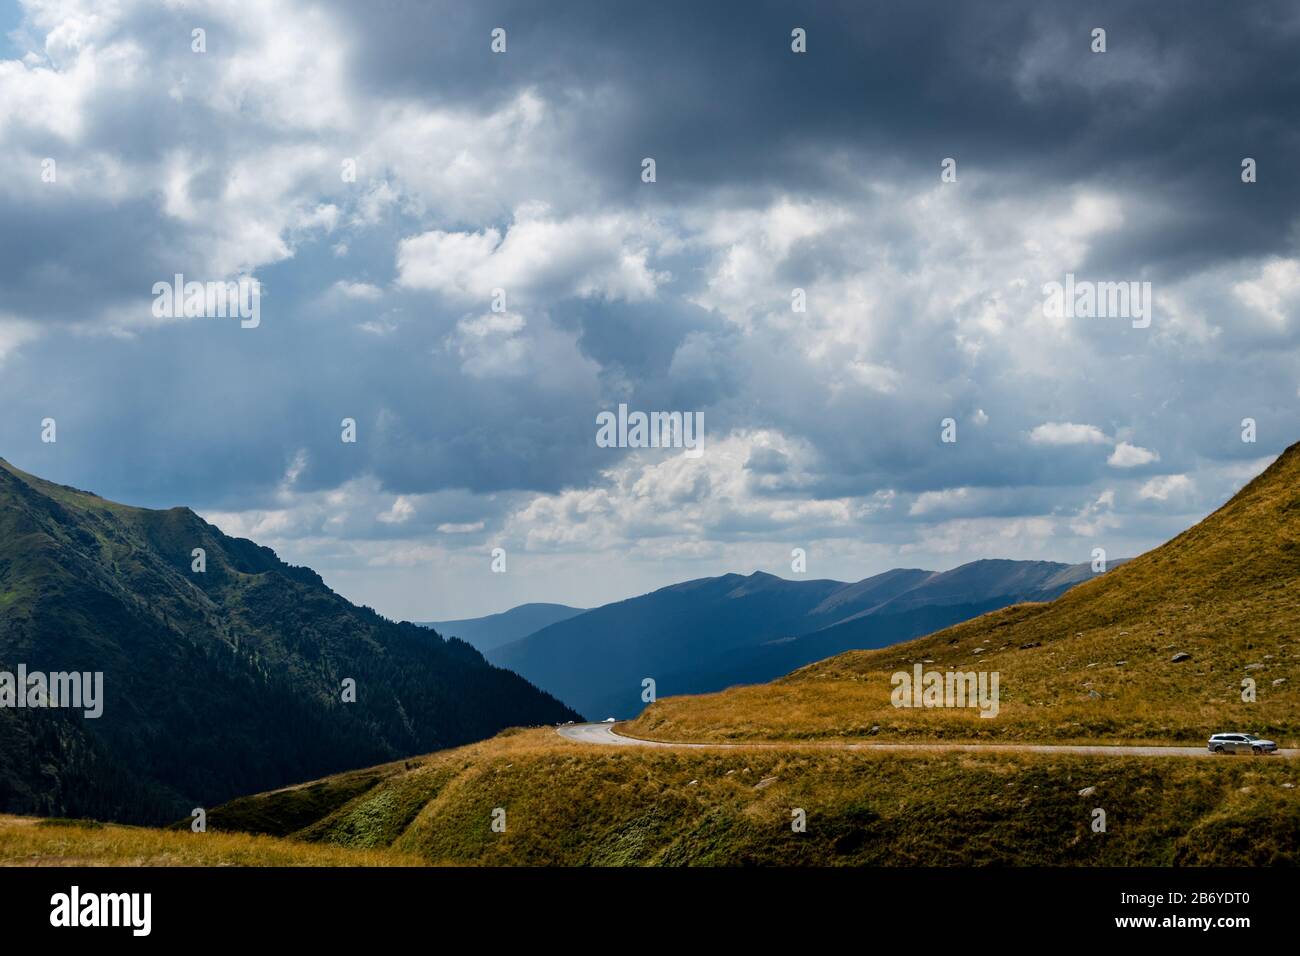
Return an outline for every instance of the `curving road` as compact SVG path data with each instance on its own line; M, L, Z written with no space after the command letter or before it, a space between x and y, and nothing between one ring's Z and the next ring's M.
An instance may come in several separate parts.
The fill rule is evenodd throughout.
M721 749L823 748L853 750L906 751L920 752L935 751L1046 753L1111 756L1116 755L1147 756L1212 757L1205 747L1082 745L919 743L871 743L823 742L690 743L647 740L629 737L615 732L612 723L589 723L559 726L555 729L562 738L579 743L607 746L631 746L688 749L694 748ZM1300 756L1300 749L1278 749L1277 756L1292 758Z

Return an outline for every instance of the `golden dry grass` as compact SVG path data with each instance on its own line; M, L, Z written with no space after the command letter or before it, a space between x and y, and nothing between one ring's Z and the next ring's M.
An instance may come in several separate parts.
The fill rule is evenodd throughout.
M1052 604L1015 606L891 649L843 654L768 685L656 702L628 729L641 737L782 742L784 746L695 749L599 747L560 740L551 728L505 732L490 741L234 801L209 813L209 834L54 826L0 820L0 860L7 862L87 862L300 865L429 861L495 865L1255 865L1300 863L1300 762L1277 758L1207 758L1000 753L850 751L822 746L833 739L1030 740L1045 742L1164 742L1201 745L1213 730L1250 729L1292 746L1300 736L1300 639L1300 453L1295 447L1219 512L1164 546L1069 592ZM897 709L891 705L889 674L919 662L937 670L996 670L1002 675L1000 715L987 721L973 711ZM1258 702L1240 700L1242 677L1257 680ZM794 809L807 812L807 833L791 831ZM491 829L496 807L508 814L504 834ZM1090 827L1097 808L1107 813L1104 834ZM1193 655L1181 664L1169 661L1175 650Z
M299 838L352 847L390 848L431 860L480 865L1075 865L1268 864L1300 861L1300 762L1275 758L1189 758L1000 753L894 753L829 749L822 744L682 750L591 746L562 740L550 729L536 729L429 756L411 768L387 775L295 835ZM258 799L291 800L284 793L240 801L239 814L214 811L209 820L231 827L272 814L254 809ZM1090 826L1096 806L1107 811L1108 832L1095 834ZM795 834L790 825L795 807L807 814L808 832ZM506 809L506 833L491 830L492 812Z
M1300 450L1296 445L1216 513L1165 545L1073 589L1052 603L1014 606L891 648L847 653L807 667L771 684L658 701L628 728L633 735L672 740L810 739L869 737L892 739L1034 740L1045 742L1130 742L1203 743L1210 733L1237 729L1272 737L1285 747L1300 741ZM998 671L1002 709L996 719L982 719L970 710L895 708L890 702L891 674L919 663L932 670ZM1256 701L1242 701L1242 680L1255 681ZM1192 655L1190 660L1171 662L1179 651Z
M362 851L329 845L238 833L197 833L75 821L45 821L34 818L0 815L0 865L13 866L400 866L422 865L427 861L399 852Z
M1275 758L1187 758L1001 753L897 753L832 749L820 743L722 749L667 749L603 747L564 741L549 728L510 732L488 741L385 767L380 774L342 774L304 786L248 797L210 811L208 834L0 819L0 862L12 865L408 865L414 863L517 866L696 865L1051 865L1259 865L1300 863L1300 762ZM280 837L239 833L291 820L300 826ZM1107 832L1092 832L1093 810L1100 806L1107 813ZM790 829L794 809L806 812L807 832ZM506 832L492 830L493 810L506 810Z

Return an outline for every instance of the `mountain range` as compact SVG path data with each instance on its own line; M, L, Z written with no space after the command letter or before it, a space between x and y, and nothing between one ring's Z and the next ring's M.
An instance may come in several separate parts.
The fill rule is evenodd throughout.
M431 622L418 622L420 626L432 628L442 634L462 639L484 653L502 645L516 641L544 627L583 613L584 609L549 603L527 603L500 613L478 618Z
M328 588L313 570L285 564L269 549L225 534L187 508L152 510L130 507L26 474L0 459L0 672L101 672L104 714L87 718L81 710L0 706L0 811L138 822L170 821L236 796L329 773L478 740L509 726L560 722L578 715L512 672L491 665L469 644L352 604ZM351 681L355 700L345 700Z
M790 580L763 572L696 579L567 617L518 640L487 649L488 660L519 673L592 719L633 717L643 706L643 679L653 678L657 696L717 691L732 685L765 682L806 664L849 650L888 646L1017 602L1051 600L1093 574L1090 566L1038 561L980 560L943 572L898 568L852 583L824 579Z
M1052 601L1003 608L922 637L880 649L854 650L802 668L776 681L694 696L662 697L612 734L655 741L656 746L603 746L563 737L551 728L512 731L462 749L339 775L306 786L242 798L214 811L214 829L293 837L276 846L379 850L439 863L540 865L1213 866L1295 865L1300 859L1300 810L1294 757L1210 757L1204 750L1209 733L1253 732L1293 749L1300 735L1300 446L1294 446L1213 515L1153 551L1083 581ZM990 720L973 707L898 705L893 678L916 669L1000 673L1001 710ZM665 589L640 599L683 609L696 591L762 609L779 606L793 583L735 576ZM810 609L852 604L853 591L808 581L810 592L827 592ZM492 814L509 807L510 837L492 831ZM1176 746L1192 752L1114 748L1129 744ZM792 807L806 813L807 831L792 831ZM755 747L696 747L697 742L761 744ZM1075 753L1042 745L1085 744ZM952 599L971 593L954 585Z
M1294 637L1300 621L1300 445L1293 445L1221 508L1165 544L1076 586L1050 603L1010 606L888 648L854 650L812 663L772 683L693 697L661 699L642 713L630 732L660 739L707 741L880 737L887 739L1006 739L1083 742L1167 739L1204 746L1210 733L1247 732L1284 742L1300 736L1300 646ZM1000 674L1000 709L996 719L985 719L975 710L961 707L899 708L892 695L894 677L918 667L942 673L976 671Z

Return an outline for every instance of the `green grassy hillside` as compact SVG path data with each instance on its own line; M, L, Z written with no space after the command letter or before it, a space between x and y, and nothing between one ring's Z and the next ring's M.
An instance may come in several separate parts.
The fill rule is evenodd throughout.
M103 716L88 720L80 710L0 708L0 812L91 817L131 822L165 822L245 793L490 736L506 726L567 720L574 713L511 672L491 666L471 646L411 624L396 624L333 593L312 570L284 564L271 550L224 534L186 508L157 511L133 508L31 476L0 460L0 670L103 672ZM194 572L192 553L197 547L206 551L206 572ZM343 679L356 681L356 702L342 702Z
M253 833L286 845L398 854L395 859L497 865L875 865L1228 866L1300 864L1300 764L1295 759L842 749L827 743L848 739L1203 742L1210 731L1235 728L1267 733L1290 745L1300 734L1296 704L1300 489L1300 451L1292 448L1221 510L1159 549L1080 586L1052 603L1013 607L891 649L843 654L768 685L659 701L624 731L645 736L755 742L727 748L602 747L566 741L549 728L505 732L488 741L234 800L209 813L212 833ZM935 668L996 669L1002 674L1000 714L991 720L953 709L907 710L891 706L889 674L916 662ZM1258 685L1258 702L1241 701L1241 679L1250 676ZM806 833L791 830L795 810L806 814ZM505 811L505 832L491 826L496 810ZM1098 809L1105 814L1105 832L1094 829Z
M231 801L208 816L212 833L243 831L279 837L291 845L391 852L433 863L500 865L1138 865L1256 865L1300 863L1300 764L1282 759L1057 756L1032 754L908 753L832 750L817 745L719 750L604 748L564 741L548 729L531 729L423 758L340 775L303 786ZM792 810L806 811L807 832L792 832ZM505 809L506 832L492 831L493 810ZM1106 833L1091 829L1097 807L1106 812Z

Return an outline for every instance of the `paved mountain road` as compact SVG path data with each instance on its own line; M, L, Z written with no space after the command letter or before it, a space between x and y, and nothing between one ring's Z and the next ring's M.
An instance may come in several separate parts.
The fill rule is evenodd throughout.
M988 744L931 743L766 742L746 743L690 743L643 740L618 734L611 723L589 723L559 726L556 730L561 737L575 742L603 746L631 746L688 749L766 749L795 747L858 750L902 751L920 752L935 751L1050 753L1104 756L1120 755L1151 756L1212 757L1205 747L1086 745ZM1291 758L1300 756L1300 750L1280 749L1276 755Z

